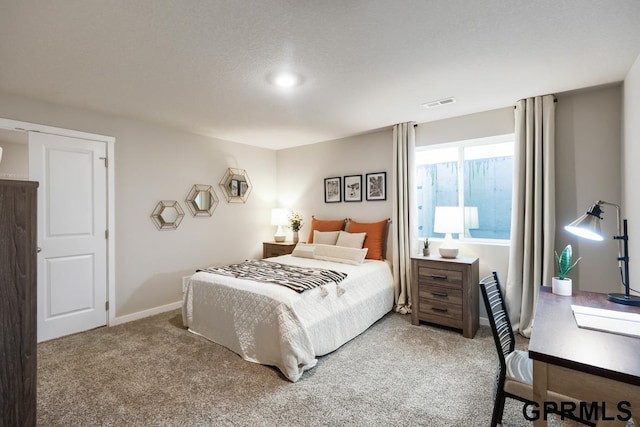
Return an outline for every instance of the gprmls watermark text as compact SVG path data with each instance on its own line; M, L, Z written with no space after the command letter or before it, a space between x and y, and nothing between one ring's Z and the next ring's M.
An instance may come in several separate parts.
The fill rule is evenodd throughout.
M561 402L544 401L541 407L537 402L527 403L523 407L523 414L526 419L530 421L534 421L542 418L546 421L550 413L558 414L563 421L566 418L577 418L588 421L604 420L611 421L616 420L625 422L632 418L631 403L627 401L619 401L615 408L611 408L611 405L607 406L606 402L582 402L576 403L571 401Z

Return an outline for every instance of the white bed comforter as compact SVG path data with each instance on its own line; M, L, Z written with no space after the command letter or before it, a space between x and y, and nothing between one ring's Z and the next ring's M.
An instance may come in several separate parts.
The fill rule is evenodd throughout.
M319 287L299 294L283 286L262 283L202 272L195 273L188 281L183 300L183 321L190 331L225 346L248 361L278 367L290 381L296 382L304 372L317 364L317 357L335 350L364 331L376 321L393 308L393 281L389 265L383 261L366 260L362 265L351 265L285 255L267 260L298 266L322 268L345 272L348 276L339 285L345 293L338 292L338 287L333 283L323 286L329 292L323 297L323 289Z

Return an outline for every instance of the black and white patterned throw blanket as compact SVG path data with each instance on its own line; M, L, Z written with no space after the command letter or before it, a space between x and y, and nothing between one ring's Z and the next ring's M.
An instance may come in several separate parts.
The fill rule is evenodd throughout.
M217 267L213 267L195 270L205 272L261 282L278 284L289 288L299 293L320 286L333 282L338 284L347 277L346 273L326 269L302 267L288 265L272 262L257 260L249 260L241 263Z

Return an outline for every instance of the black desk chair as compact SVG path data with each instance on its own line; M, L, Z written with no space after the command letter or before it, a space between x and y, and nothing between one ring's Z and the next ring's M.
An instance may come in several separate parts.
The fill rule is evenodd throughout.
M499 358L499 372L496 379L496 392L491 424L492 427L502 423L502 418L506 397L513 398L525 403L533 404L533 364L526 351L515 350L515 338L506 306L504 300L497 273L494 272L480 281L480 287L493 335ZM577 400L551 392L549 398L555 402L572 401L577 404ZM564 416L591 426L596 425L566 414Z

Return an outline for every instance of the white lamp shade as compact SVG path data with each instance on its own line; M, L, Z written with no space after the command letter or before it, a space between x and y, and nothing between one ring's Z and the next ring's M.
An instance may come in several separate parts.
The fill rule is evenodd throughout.
M459 207L452 207L436 206L435 211L434 228L434 232L439 233L462 233L464 230L463 210Z
M4 148L0 147L0 163L2 159L2 155L3 149Z
M615 206L617 212L618 234L622 235L620 216L620 209L618 205L600 200L590 207L588 211L570 224L565 226L565 230L575 235L592 240L601 241L604 239L603 238L600 226L601 214L603 211L601 205L605 204L608 205ZM619 240L620 244L623 240ZM619 261L620 259L620 252L619 254Z
M283 208L274 208L276 209L272 209L271 216L271 224L274 225L279 226L283 226L288 224L288 210Z

